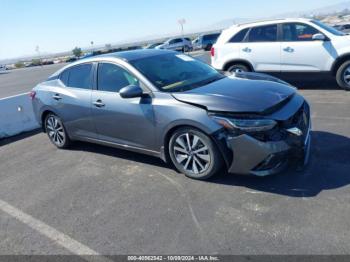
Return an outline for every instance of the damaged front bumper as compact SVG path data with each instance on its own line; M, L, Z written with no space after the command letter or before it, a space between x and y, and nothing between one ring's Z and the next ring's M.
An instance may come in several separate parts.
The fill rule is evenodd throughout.
M266 176L278 173L285 169L291 161L296 162L301 166L305 166L308 162L310 157L311 139L311 122L309 105L305 102L295 114L286 120L280 122L279 133L284 135L277 139L266 139L249 134L234 135L229 133L223 135L226 146L231 153L230 156L231 160L228 164L228 169L229 173L242 174L247 174L259 176Z
M309 160L311 143L311 134L309 130L304 143L302 143L291 145L287 141L269 142L261 142L248 135L242 135L235 137L227 137L227 143L233 153L233 160L229 169L229 173L242 174L250 174L258 176L266 176L278 173L285 169L292 158L302 162L303 166L307 164Z

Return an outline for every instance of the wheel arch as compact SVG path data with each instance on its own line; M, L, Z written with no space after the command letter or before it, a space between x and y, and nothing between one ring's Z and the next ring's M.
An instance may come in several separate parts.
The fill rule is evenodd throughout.
M339 57L335 60L332 66L331 71L334 77L337 73L337 72L341 65L347 61L350 61L350 53L346 53Z
M44 110L43 108L41 115L40 114L41 127L44 133L45 131L46 133L45 126L45 120L48 114L52 113L53 114L57 115L59 118L59 116L55 111L50 108L45 108Z
M206 128L201 128L201 126L190 124L179 124L173 126L166 131L163 138L163 144L161 152L161 158L167 163L171 163L169 148L168 146L172 135L178 130L182 128L192 128L204 133L205 134L211 139L217 147L222 158L227 167L229 166L232 160L232 155L229 151L227 147L217 138L217 134L222 133L222 129L217 130L213 132L210 131Z
M223 70L226 71L230 68L228 67L230 67L235 64L241 64L246 66L252 71L250 72L254 72L255 71L253 66L249 61L242 59L233 59L235 60L231 60L225 63L224 67L223 65Z

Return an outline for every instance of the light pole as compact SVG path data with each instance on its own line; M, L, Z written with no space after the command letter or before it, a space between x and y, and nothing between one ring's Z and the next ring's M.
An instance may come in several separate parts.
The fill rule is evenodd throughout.
M91 52L93 52L93 49L94 41L92 41L90 42L91 46Z
M181 19L179 19L178 22L181 27L181 34L183 38L184 36L184 24L186 24L186 20L183 18Z
M40 47L37 45L35 48L35 50L38 54L40 66L42 66L41 56L40 51Z

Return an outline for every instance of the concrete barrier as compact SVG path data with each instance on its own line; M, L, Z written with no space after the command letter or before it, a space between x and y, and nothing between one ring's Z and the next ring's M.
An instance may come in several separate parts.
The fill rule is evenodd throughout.
M0 139L18 134L26 131L30 131L40 127L36 120L34 114L30 97L29 97L28 93L18 95L4 98L0 99Z

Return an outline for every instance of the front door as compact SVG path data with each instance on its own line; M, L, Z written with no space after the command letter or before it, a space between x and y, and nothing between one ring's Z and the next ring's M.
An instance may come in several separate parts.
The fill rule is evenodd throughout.
M331 59L336 56L336 52L332 45L332 41L321 41L313 40L313 35L321 33L317 29L309 25L302 23L286 23L281 25L282 27L281 63L281 72L312 72L327 71L327 62Z
M97 90L92 91L92 118L95 124L100 140L115 143L121 145L148 149L154 146L155 135L154 116L151 96L142 98L136 98L124 99L119 95L119 91L124 87L131 85L143 85L132 74L118 65L110 63L99 63L97 71Z

